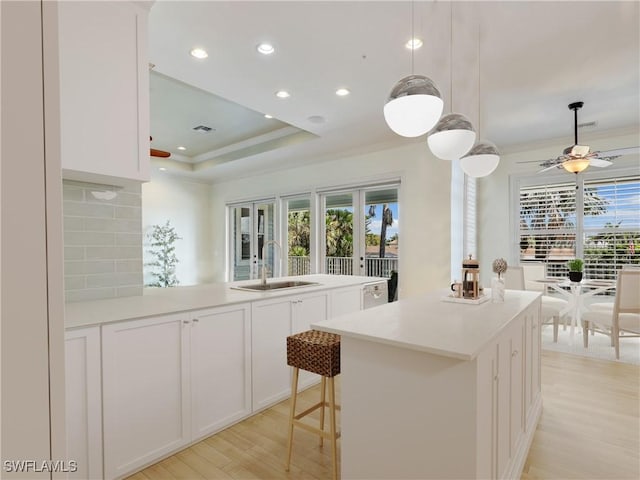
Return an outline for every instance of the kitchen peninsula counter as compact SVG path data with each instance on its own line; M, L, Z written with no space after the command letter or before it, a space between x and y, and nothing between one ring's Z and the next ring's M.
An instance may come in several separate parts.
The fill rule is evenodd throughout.
M191 286L180 286L168 288L146 288L143 295L91 301L67 303L65 307L65 327L68 329L161 315L257 301L298 294L362 285L376 281L384 281L385 279L374 277L318 274L312 275L269 278L267 283L291 280L301 280L319 283L314 285L261 292L253 292L233 289L233 287L259 283L259 280L214 283Z
M446 302L441 299L447 295L447 291L434 291L422 296L391 303L373 311L364 310L353 314L322 322L313 326L318 329L346 336L463 360L472 360L525 308L540 296L540 292L510 291L504 303L496 304L489 301L478 305Z
M445 302L441 299L447 292L436 292L312 324L312 328L341 334L341 386L342 478L357 479L496 479L520 477L542 408L540 373L540 293L507 290L502 304L485 303L477 305Z

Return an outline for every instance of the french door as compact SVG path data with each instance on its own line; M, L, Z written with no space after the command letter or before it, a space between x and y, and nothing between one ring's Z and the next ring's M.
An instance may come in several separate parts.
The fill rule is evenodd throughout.
M398 217L399 205L398 184L370 187L322 193L321 202L324 213L324 228L320 229L322 233L322 272L330 274L337 274L390 277L392 271L398 271Z
M230 235L229 244L230 248L229 261L229 281L255 279L260 278L262 263L263 246L270 240L275 240L275 204L274 200L229 205L229 230ZM274 266L279 264L280 259L275 260L274 255L281 254L270 245L265 251L269 276L275 276Z

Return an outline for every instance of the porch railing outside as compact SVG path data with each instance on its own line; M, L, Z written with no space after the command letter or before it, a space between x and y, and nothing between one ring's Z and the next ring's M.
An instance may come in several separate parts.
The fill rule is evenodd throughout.
M381 258L369 257L365 259L366 275L387 278L391 277L391 271L398 271L398 258ZM354 260L350 257L326 257L325 271L327 274L342 275L354 275L353 264ZM309 275L311 271L310 256L290 256L288 259L288 275Z
M311 273L311 265L309 256L288 256L288 275L292 276L297 275L307 275Z

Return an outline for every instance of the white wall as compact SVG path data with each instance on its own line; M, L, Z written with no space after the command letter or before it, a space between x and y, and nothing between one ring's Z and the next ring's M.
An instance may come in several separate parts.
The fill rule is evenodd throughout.
M153 258L148 254L148 240L146 236L151 230L151 225L164 224L168 220L182 239L176 242L176 254L179 260L176 269L176 274L181 286L213 282L211 256L213 249L211 234L215 227L224 231L224 214L215 218L211 215L210 194L211 186L186 180L163 172L154 171L151 175L151 181L142 185L142 206L143 258L145 263ZM148 267L145 267L145 285L153 279L147 274Z
M226 202L255 199L277 195L308 192L314 189L344 184L354 184L380 178L401 178L399 214L402 218L399 236L399 254L400 296L406 297L449 285L450 265L450 191L451 166L449 162L438 160L431 155L424 141L407 144L402 147L354 156L321 163L213 185L212 192L212 217L224 219ZM213 276L216 281L225 281L225 229L217 228L212 232L213 246Z
M478 224L479 257L482 282L488 284L491 277L491 263L495 258L503 257L510 263L514 263L518 260L512 257L512 243L516 241L510 235L511 210L519 207L513 204L510 194L510 177L517 175L535 175L540 168L539 161L557 157L570 142L566 142L525 149L503 155L499 166L490 176L480 179L478 190ZM591 138L581 135L581 144L591 145L592 150L606 150L640 145L638 133L612 136L604 137L600 136ZM637 155L616 158L613 165L605 168L612 173L619 168L636 167L640 173L640 163ZM540 174L541 179L554 175L561 175L569 181L572 174L554 170ZM592 167L585 171L585 176L592 172L602 173L603 169ZM524 161L534 161L526 164L518 163Z

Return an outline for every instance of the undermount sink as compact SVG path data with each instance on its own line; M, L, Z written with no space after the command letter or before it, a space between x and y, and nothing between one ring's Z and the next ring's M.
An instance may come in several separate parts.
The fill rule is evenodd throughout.
M236 286L230 287L233 289L249 291L268 291L285 289L301 287L315 285L321 285L317 282L301 281L278 281L276 282L268 282L265 284L260 283L250 284L240 286Z

